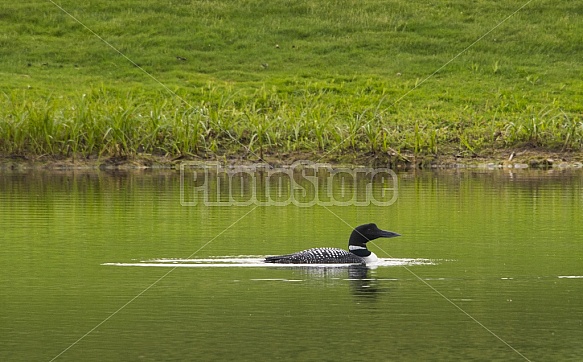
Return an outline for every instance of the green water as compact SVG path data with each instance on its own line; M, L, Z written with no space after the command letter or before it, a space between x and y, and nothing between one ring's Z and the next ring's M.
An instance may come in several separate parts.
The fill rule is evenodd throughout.
M393 204L382 206L247 206L213 207L202 204L182 207L179 172L144 172L92 173L72 172L0 173L0 361L152 361L175 360L210 361L238 360L341 361L379 360L384 361L453 360L512 361L578 361L583 354L583 173L575 171L483 171L403 173L398 175L398 196ZM382 258L424 258L433 260L433 265L380 267L355 276L349 269L249 268L180 268L107 266L103 263L128 263L161 258L198 258L287 253L317 246L345 247L351 226L374 221L381 227L403 234L398 239L378 240L369 248Z

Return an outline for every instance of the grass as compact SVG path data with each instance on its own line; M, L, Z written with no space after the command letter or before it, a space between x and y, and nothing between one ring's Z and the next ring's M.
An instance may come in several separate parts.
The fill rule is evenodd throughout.
M570 1L557 4L533 1L462 54L466 48L525 3L518 1L496 2L451 0L432 4L399 0L335 1L175 1L170 4L151 1L122 1L114 3L101 0L82 4L68 0L58 4L84 24L86 29L52 3L13 3L0 9L0 85L0 152L6 155L48 155L60 157L131 156L142 154L215 157L225 155L256 159L266 153L307 153L332 159L347 155L431 155L454 154L470 156L497 149L529 147L546 150L581 151L583 147L583 46L578 37L583 31L580 8Z

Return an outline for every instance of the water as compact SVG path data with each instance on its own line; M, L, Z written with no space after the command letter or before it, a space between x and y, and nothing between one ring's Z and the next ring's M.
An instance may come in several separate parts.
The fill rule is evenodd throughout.
M396 202L383 206L256 206L181 206L180 174L160 171L104 173L62 172L0 173L0 264L0 361L48 361L161 360L278 360L359 361L460 360L507 361L580 360L583 355L583 174L575 170L529 171L449 171L399 174ZM376 240L370 247L385 263L371 269L354 267L272 267L261 265L260 256L287 253L318 246L345 247L352 226L375 221L380 227L403 234L400 238Z

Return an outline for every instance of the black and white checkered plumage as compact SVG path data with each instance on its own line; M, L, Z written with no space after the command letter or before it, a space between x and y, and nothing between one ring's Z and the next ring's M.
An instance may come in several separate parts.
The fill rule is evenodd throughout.
M377 260L376 255L367 249L366 243L372 240L383 237L387 238L399 236L399 234L393 232L381 230L374 224L367 224L356 227L353 231L349 240L349 251L337 248L331 248L327 247L319 248L313 248L290 254L275 256L270 256L265 258L265 263L296 264L366 264Z
M341 249L324 247L326 248L314 248L305 250L291 254L278 256L267 257L264 262L271 263L298 264L365 264L364 259L348 251Z

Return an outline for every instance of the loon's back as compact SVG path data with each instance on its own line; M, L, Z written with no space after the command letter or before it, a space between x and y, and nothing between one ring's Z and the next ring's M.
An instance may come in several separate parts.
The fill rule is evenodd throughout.
M277 256L265 257L265 263L300 264L365 264L365 260L362 258L348 251L337 248L313 248L290 254Z

